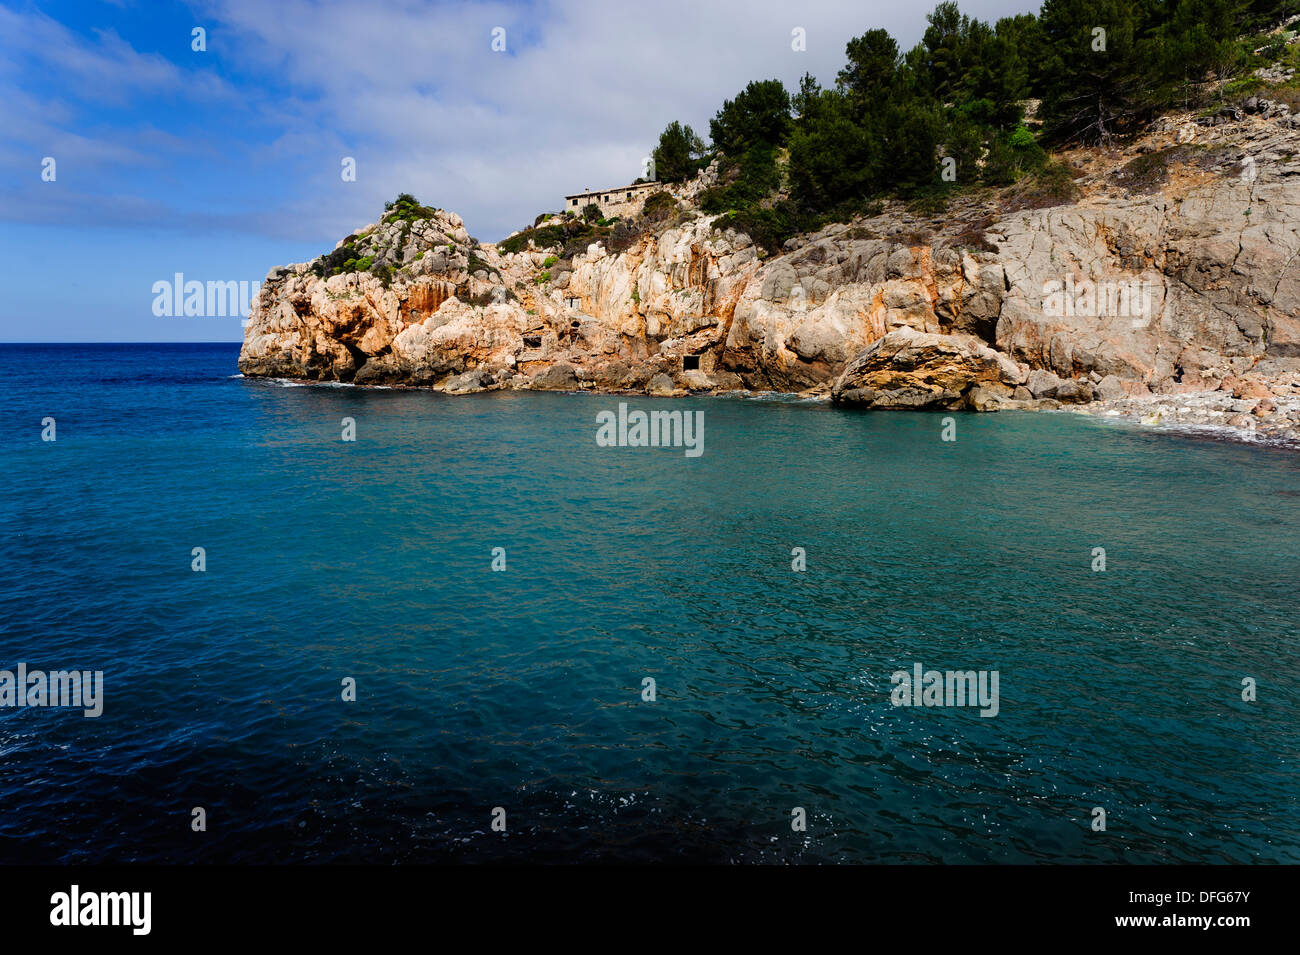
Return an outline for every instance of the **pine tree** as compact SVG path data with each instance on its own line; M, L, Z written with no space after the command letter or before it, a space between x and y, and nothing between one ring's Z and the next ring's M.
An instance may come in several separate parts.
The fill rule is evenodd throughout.
M727 100L710 123L710 135L715 147L732 157L738 156L751 147L759 144L782 145L790 129L790 97L780 80L753 81L733 100Z
M1130 0L1045 0L1040 17L1043 36L1043 109L1050 131L1060 139L1075 139L1092 144L1108 142L1142 112L1148 101L1144 94L1149 84L1142 71L1143 57L1137 6Z
M688 124L684 126L677 121L672 121L661 134L658 145L653 152L656 179L666 182L680 181L694 175L699 165L698 159L704 154L704 143Z

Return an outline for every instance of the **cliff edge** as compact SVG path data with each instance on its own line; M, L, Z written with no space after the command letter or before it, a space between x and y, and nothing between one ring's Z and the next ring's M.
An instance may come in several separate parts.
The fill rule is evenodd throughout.
M1300 119L1259 104L1212 120L1171 113L1126 150L1080 150L1058 157L1068 176L958 197L938 214L891 202L874 214L797 237L769 253L695 206L699 180L653 196L637 220L595 224L572 215L551 216L498 244L477 243L456 214L402 198L379 219L313 262L271 269L254 304L238 365L245 376L431 387L451 394L514 388L668 394L739 390L820 393L841 404L875 408L1010 409L1061 408L1139 417L1151 424L1221 425L1249 435L1294 439L1300 430Z

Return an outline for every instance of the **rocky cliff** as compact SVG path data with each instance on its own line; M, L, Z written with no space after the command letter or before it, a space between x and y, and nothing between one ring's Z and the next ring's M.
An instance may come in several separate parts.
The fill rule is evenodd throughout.
M665 394L738 389L816 393L850 406L989 410L1062 407L1139 416L1150 422L1220 424L1258 434L1300 435L1300 120L1257 104L1255 110L1211 119L1172 115L1127 150L1076 152L1061 157L1074 178L1071 201L1061 205L1022 186L956 200L942 213L927 216L896 202L875 215L799 237L771 255L699 211L691 200L700 183L680 188L654 221L626 224L607 239L574 249L559 227L538 229L530 242L476 243L453 212L402 206L314 262L272 269L254 305L238 366L246 376L417 385L458 393L500 388L587 389Z

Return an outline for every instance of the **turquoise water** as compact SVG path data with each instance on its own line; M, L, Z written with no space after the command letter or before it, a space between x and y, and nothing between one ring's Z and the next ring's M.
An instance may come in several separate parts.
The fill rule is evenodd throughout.
M293 386L234 378L237 346L0 346L9 399L0 434L0 666L104 671L104 716L94 720L68 709L0 709L0 861L385 861L1300 862L1296 584L1300 563L1300 458L1293 453L1161 435L1062 414L957 415L957 441L941 442L939 415L847 412L814 402L733 398L654 399L523 393L449 397L418 391ZM623 400L632 408L704 411L704 452L596 446L596 415ZM926 668L999 671L1000 710L892 707L890 674L919 662ZM40 441L42 417L57 419L57 442ZM207 809L208 831L190 831L194 806ZM791 571L791 548L806 548L807 571ZM206 548L206 573L191 571L192 547ZM1242 678L1258 680L1258 701L1241 700ZM342 417L355 418L357 441L340 441ZM791 831L792 808L806 809L807 832ZM1093 807L1106 808L1107 831L1091 831ZM343 679L356 679L357 702L340 699ZM641 701L643 678L657 681L657 700ZM1093 547L1106 548L1106 571L1093 572ZM506 549L506 571L491 570L494 547ZM506 809L505 833L490 828L496 806Z

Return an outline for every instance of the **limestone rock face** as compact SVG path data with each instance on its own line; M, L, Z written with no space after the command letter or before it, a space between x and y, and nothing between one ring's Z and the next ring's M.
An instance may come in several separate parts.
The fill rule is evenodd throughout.
M831 394L834 403L872 408L917 409L957 409L1012 399L1015 387L1023 383L1028 372L973 336L935 334L902 327L892 331L856 356L832 385ZM982 389L972 397L973 389Z
M896 202L875 216L828 226L769 254L692 205L717 169L672 189L678 211L612 251L599 242L582 249L530 248L509 254L471 239L458 215L440 210L414 223L385 218L339 244L361 256L351 270L332 275L331 258L271 270L255 301L239 361L244 375L429 386L459 393L501 386L667 393L738 389L831 393L837 401L876 407L995 408L1122 401L1222 390L1241 400L1287 399L1300 369L1300 129L1261 109L1204 129L1190 115L1168 117L1134 147L1133 156L1172 150L1167 178L1147 193L1115 185L1127 157L1097 159L1080 177L1081 198L1072 204L1009 213L993 199L974 212L924 219ZM1250 178L1240 173L1243 156L1254 158Z
M621 254L609 255L599 242L566 260L536 249L503 256L494 246L457 246L464 228L439 213L440 225L427 229L417 222L412 234L433 234L441 245L423 250L407 246L388 281L369 271L319 275L324 260L272 270L255 301L239 362L243 374L365 384L404 383L465 392L468 371L489 365L510 368L539 388L642 390L655 375L667 375L675 391L742 388L740 377L720 366L717 358L737 295L759 264L748 236L712 231L709 218L696 215L656 234L645 234ZM392 230L382 222L366 231L388 236ZM553 373L565 365L570 373Z
M1213 390L1223 378L1252 367L1259 359L1299 357L1300 278L1287 267L1300 249L1300 181L1264 181L1213 181L1192 187L1182 196L1096 202L1040 211L1000 222L999 256L1008 287L997 324L995 345L1015 358L1067 378L1090 372L1143 381L1160 392ZM1096 289L1092 301L1076 295L1071 303L1066 291L1045 308L1052 282L1066 289Z

